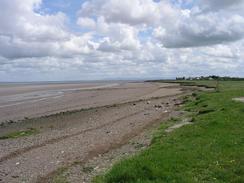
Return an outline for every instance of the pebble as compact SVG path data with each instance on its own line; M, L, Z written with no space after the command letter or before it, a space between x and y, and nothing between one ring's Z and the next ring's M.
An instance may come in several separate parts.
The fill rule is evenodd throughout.
M155 108L162 108L162 106L160 105L154 105Z
M11 176L14 178L18 178L20 176L16 175Z

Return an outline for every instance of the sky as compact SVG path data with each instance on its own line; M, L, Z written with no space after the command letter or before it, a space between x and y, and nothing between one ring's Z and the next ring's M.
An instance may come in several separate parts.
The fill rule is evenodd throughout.
M0 81L49 81L82 80L133 79L172 78L184 76L219 75L223 76L244 77L244 0L122 0L12 0L0 0Z

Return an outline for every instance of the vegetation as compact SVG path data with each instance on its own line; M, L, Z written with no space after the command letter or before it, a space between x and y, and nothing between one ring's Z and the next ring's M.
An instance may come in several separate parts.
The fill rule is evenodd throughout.
M234 77L224 76L224 77L213 75L209 76L205 76L195 77L180 77L175 79L178 80L212 80L227 81L244 81L244 78Z
M177 121L174 119L164 123L155 135L152 145L146 150L139 154L116 164L104 175L95 178L94 183L165 183L163 182L188 183L204 182L215 183L240 183L244 181L244 103L231 100L236 97L240 97L244 95L244 81L219 81L219 91L194 93L193 95L184 99L185 103L184 110L189 111L192 118L192 124L180 128L175 130L170 133L166 133L165 129ZM214 86L215 81L193 81L190 83L184 81L184 84L189 84L206 85L210 87Z
M23 130L14 132L12 132L3 136L0 136L0 140L8 139L13 138L17 138L21 137L28 136L38 133L38 130L34 128L28 128L27 130Z
M56 173L54 177L51 178L51 180L45 180L44 182L59 183L69 183L66 176L65 172L67 171L67 168L61 167L63 168L59 168Z

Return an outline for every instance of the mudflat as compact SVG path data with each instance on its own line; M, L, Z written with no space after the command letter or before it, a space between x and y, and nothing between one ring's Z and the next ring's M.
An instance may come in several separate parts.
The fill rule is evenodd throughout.
M73 84L56 84L37 86L4 86L0 93L0 112L1 120L21 120L15 123L5 123L0 128L0 135L6 135L18 131L29 129L34 129L38 132L32 135L18 138L0 139L0 182L49 182L57 170L64 167L71 167L76 162L84 163L94 157L119 147L124 144L128 143L130 139L136 136L154 124L161 122L166 119L175 114L175 107L180 104L179 96L184 94L181 87L176 84L139 82L135 83L121 82L123 83Z
M176 94L180 92L178 89L166 88L169 84L137 83L131 83L121 82L119 83L113 82L107 83L71 83L62 84L64 83L48 84L23 84L0 85L0 122L11 120L20 120L26 118L42 116L69 110L90 108L93 107L102 106L125 102L158 96L164 96Z

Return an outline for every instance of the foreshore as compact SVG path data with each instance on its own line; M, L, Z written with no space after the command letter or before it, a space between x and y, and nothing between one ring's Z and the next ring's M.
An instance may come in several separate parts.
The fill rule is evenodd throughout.
M182 102L177 98L183 94L182 88L177 84L138 82L140 83L124 83L95 86L86 86L58 87L49 89L49 91L64 91L59 98L51 96L45 96L43 100L36 101L36 96L28 98L23 104L12 105L0 109L2 119L9 120L11 115L17 121L12 123L3 125L0 129L1 136L18 131L22 131L28 129L35 129L35 133L29 136L25 136L18 138L8 138L0 141L0 182L34 182L44 180L48 180L58 169L72 165L75 161L84 162L98 155L120 146L129 142L129 140L138 135L146 129L153 125L163 121L176 114L175 108ZM23 95L20 89L13 95ZM23 92L25 97L29 93L38 91ZM11 114L4 115L7 111L12 110ZM23 119L27 112L27 117ZM41 94L37 97L43 97ZM32 100L37 102L28 102Z

